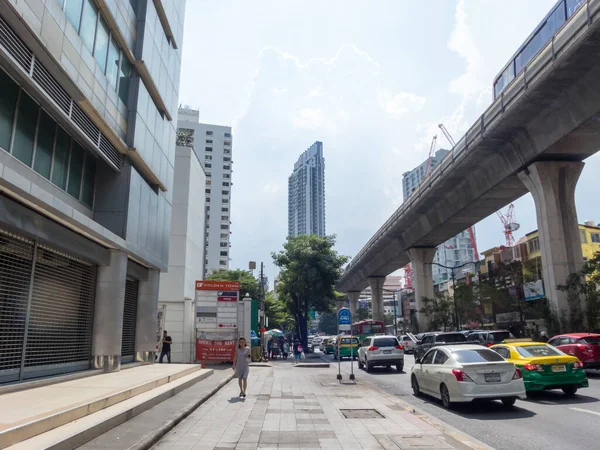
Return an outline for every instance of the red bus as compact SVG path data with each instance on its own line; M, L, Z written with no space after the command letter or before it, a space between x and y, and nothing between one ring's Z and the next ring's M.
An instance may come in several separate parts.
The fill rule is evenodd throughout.
M354 323L351 328L352 332L352 336L358 337L361 343L364 338L377 334L384 334L384 328L385 330L384 322L380 321L372 320L366 320Z

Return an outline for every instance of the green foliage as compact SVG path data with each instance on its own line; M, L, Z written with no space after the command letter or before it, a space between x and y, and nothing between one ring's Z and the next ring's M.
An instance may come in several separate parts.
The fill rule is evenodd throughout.
M443 329L444 331L452 324L454 315L454 303L451 297L450 298L446 292L438 292L431 298L422 297L422 307L420 312L428 316L430 323L430 328L433 330Z
M269 328L277 328L285 331L294 329L295 322L290 310L288 303L283 299L277 296L274 291L270 291L265 296L265 307L266 315L269 319Z
M360 308L356 310L355 317L351 318L353 322L356 322L366 320L370 318L370 312L368 308Z
M326 312L321 315L319 326L319 331L320 331L328 335L332 336L337 334L337 314L334 312Z
M348 257L340 255L334 250L335 236L319 237L315 235L302 235L294 238L289 237L285 243L281 252L271 254L275 265L280 268L279 281L277 288L278 295L287 301L295 320L297 334L301 337L303 345L306 346L307 330L307 319L309 308L321 313L330 311L337 296L335 285L343 273L342 267L348 261Z
M208 275L207 280L224 281L231 281L240 282L240 296L243 297L247 293L254 299L259 299L259 281L255 278L247 271L238 269L234 270L218 269L220 270L214 270Z

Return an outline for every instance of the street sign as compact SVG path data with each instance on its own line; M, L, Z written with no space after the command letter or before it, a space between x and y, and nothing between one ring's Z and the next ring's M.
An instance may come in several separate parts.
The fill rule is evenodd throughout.
M237 326L236 324L226 323L228 324L221 323L217 325L219 326L217 327L222 328L236 328Z
M347 331L351 329L351 314L349 309L347 308L341 308L338 312L338 327L340 331Z
M203 280L196 280L196 291L222 291L226 290L233 291L240 291L240 283L238 282L223 281Z

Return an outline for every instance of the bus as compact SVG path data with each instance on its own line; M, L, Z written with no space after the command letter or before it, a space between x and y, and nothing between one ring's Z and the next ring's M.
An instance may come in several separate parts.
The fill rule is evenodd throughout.
M358 322L354 323L351 328L352 332L352 336L358 337L361 343L366 337L371 336L377 334L384 334L384 328L385 330L384 322L380 321L372 320L365 320Z

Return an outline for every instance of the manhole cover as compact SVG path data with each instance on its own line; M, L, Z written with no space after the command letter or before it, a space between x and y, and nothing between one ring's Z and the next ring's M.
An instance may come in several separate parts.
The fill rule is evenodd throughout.
M395 445L404 450L409 449L445 450L450 449L455 449L456 447L452 446L435 436L425 436L387 436Z
M386 418L380 413L374 409L340 409L345 418L350 419L369 419L374 418L372 419Z

